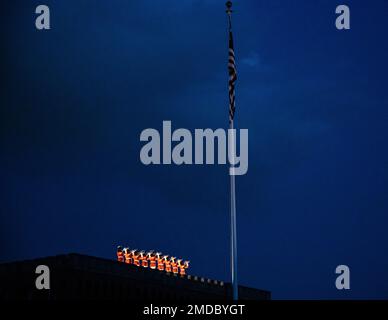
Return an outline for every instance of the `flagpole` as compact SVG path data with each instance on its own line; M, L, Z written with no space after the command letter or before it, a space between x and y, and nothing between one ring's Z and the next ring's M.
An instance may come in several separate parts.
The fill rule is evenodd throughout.
M231 274L233 293L233 300L238 300L238 289L237 266L237 242L236 219L236 206L235 183L235 177L234 170L235 158L234 160L236 141L234 129L234 99L233 101L233 113L229 120L229 127L230 131L229 138L229 151L233 157L230 161L230 168L229 172L230 178L230 230L231 244L230 242L231 249L231 253L230 257L231 261ZM229 33L231 32L232 27L231 23L232 3L233 2L229 1L226 4L228 17Z
M235 184L235 180L234 169L233 164L230 164L230 206L231 228L231 269L233 292L233 300L238 300L238 288L237 267L237 247L236 216L236 205ZM231 135L232 144L235 146L234 127L233 119L230 123ZM234 155L234 149L232 154ZM234 162L234 158L232 161Z

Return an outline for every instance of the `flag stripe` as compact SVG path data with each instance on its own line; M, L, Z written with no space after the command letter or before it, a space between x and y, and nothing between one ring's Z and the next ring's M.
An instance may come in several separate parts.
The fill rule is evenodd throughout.
M229 57L228 61L229 79L229 120L233 122L235 111L235 84L237 77L237 73L235 64L235 60L233 43L233 39L231 29L229 32Z

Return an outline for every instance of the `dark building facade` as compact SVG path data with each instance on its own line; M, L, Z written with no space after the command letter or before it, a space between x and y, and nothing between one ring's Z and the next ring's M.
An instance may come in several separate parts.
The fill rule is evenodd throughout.
M77 254L68 254L25 261L0 264L0 300L128 300L151 301L165 301L184 302L196 300L231 300L232 290L231 284L189 275L183 276L171 274L161 271L120 263L116 261ZM239 295L241 300L269 300L271 296L269 291L261 290L240 286ZM38 290L35 285L35 281L38 276L35 272L37 265L45 265L49 267L50 273L50 290Z

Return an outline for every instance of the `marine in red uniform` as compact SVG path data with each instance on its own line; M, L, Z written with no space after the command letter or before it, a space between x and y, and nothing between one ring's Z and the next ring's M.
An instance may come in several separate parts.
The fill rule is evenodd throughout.
M171 257L170 261L172 269L172 271L174 274L178 274L178 265L176 261L176 257Z
M159 271L164 271L164 266L163 257L161 256L161 252L157 252L156 255L157 267Z
M145 254L145 251L141 251L140 254L139 258L140 262L140 265L143 267L147 268L148 266L148 262L147 258Z
M129 248L124 248L123 253L124 253L125 263L130 264L132 264L132 260L131 251L130 252Z
M163 260L165 267L165 271L169 273L171 272L171 263L168 257L170 256L166 255L164 257L163 255Z
M133 264L137 266L140 266L139 254L137 250L135 249L136 250L132 250L131 253L133 261Z
M180 258L178 261L179 270L179 274L182 276L185 276L186 274L186 269L188 269L189 265L189 261L187 261L183 262Z
M117 249L117 261L122 262L124 262L124 257L123 250L121 246L118 246Z
M149 251L147 254L147 258L149 265L150 268L152 269L156 269L156 257L153 251Z

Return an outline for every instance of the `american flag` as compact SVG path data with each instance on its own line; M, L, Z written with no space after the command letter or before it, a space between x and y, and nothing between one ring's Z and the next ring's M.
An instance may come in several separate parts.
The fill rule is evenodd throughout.
M229 57L228 61L229 79L229 118L230 122L233 121L234 117L235 109L235 84L237 77L237 75L235 63L235 59L233 43L232 31L230 29L229 34Z

